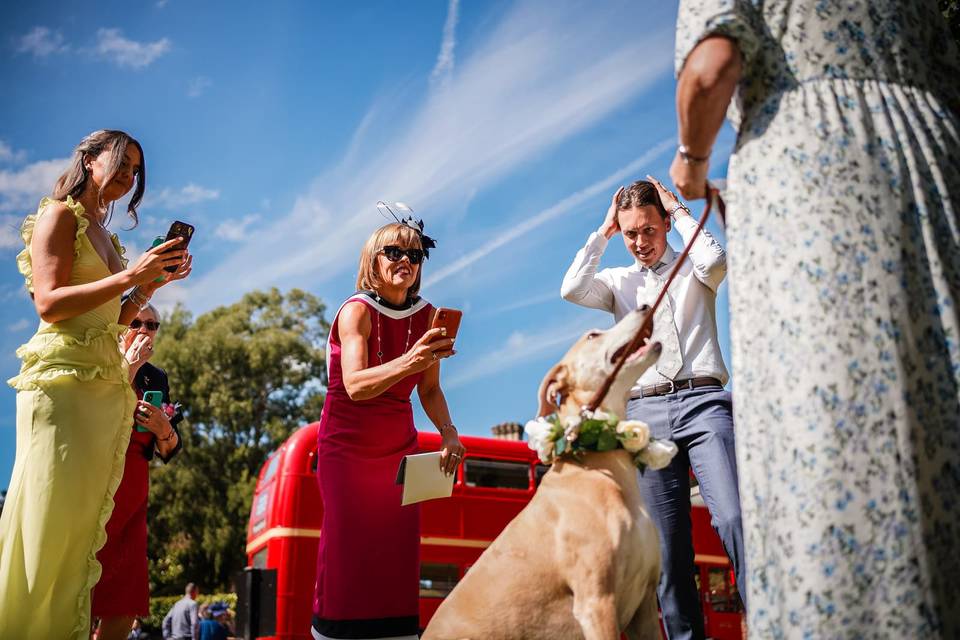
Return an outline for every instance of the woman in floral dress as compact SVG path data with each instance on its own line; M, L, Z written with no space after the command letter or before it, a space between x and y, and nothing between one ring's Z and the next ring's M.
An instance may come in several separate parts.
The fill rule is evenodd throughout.
M681 3L677 28L678 110L681 146L670 174L685 197L702 197L713 143L727 106L739 134L728 172L728 244L735 417L748 572L749 632L756 638L960 638L960 356L960 68L955 47L933 0L842 2L838 0L688 0Z

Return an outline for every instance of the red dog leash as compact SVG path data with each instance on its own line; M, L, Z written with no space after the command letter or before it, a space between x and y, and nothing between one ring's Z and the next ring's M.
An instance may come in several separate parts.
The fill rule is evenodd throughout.
M710 214L714 197L717 201L717 207L722 223L725 227L725 204L719 194L719 190L711 185L708 180L706 187L706 206L693 235L681 254L640 328L624 352L618 359L613 369L585 409L593 411L598 408L605 397L628 357L642 346L644 340L652 335L652 319L684 261L688 256L693 244L703 228Z

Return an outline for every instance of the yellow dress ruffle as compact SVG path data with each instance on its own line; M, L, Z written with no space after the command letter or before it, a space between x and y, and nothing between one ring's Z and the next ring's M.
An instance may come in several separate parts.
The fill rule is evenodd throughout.
M0 640L12 638L88 639L90 623L90 594L101 573L96 554L106 541L105 526L113 509L113 496L121 480L136 398L129 384L127 367L118 347L120 302L119 297L76 317L58 323L41 322L36 334L16 351L22 362L20 373L8 382L17 390L17 452L5 506L0 519ZM96 252L85 233L89 223L80 204L68 197L64 204L76 215L77 227L70 285L92 282L112 274ZM27 217L20 231L26 247L17 257L18 268L24 276L28 290L33 291L30 246L35 225L52 201L45 197L36 214ZM123 249L114 235L113 243L122 257Z

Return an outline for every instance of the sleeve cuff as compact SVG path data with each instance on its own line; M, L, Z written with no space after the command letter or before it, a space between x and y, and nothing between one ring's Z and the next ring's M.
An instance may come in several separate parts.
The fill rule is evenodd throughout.
M696 229L699 223L692 215L675 218L673 222L674 226L686 242L689 238Z
M606 249L609 240L603 235L596 231L595 231L590 234L587 240L585 247L601 253Z

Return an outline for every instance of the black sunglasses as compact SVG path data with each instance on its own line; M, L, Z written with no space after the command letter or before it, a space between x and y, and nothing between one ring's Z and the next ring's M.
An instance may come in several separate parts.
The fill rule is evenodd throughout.
M150 331L157 331L160 326L160 322L147 320L148 321L142 321L139 319L135 319L130 322L129 327L132 329L138 329L142 326L144 326Z
M392 245L388 245L383 247L381 251L389 261L394 262L400 261L405 254L412 264L421 264L425 256L423 249L414 248L404 249L400 247Z

